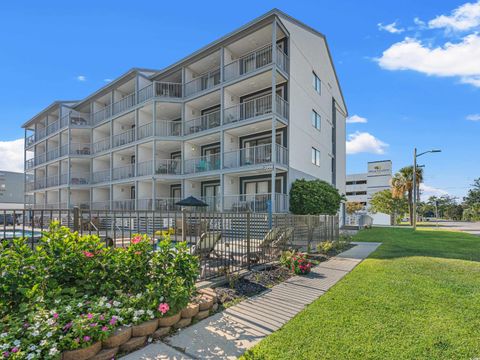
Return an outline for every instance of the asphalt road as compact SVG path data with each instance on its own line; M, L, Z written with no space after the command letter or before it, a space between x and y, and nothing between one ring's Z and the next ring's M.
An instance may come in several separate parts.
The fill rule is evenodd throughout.
M444 227L449 228L455 230L463 231L474 235L480 236L480 222L464 222L446 221L443 221L439 222L439 227ZM432 221L432 225L434 226L436 222Z

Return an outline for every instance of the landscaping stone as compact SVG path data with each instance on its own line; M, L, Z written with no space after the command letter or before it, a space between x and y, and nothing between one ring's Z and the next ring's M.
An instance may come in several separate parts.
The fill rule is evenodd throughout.
M150 335L154 333L158 326L158 321L159 320L155 319L153 320L147 321L138 325L133 326L132 329L132 336L134 337L138 337Z
M175 324L173 326L174 329L178 329L186 327L191 324L192 320L192 318L183 318L180 320Z
M92 358L89 360L110 360L114 359L119 349L119 347L114 347L116 348L103 349L99 352Z
M121 327L116 330L110 337L102 342L103 348L114 348L118 347L126 342L131 338L132 334L132 328L130 327Z
M202 311L198 311L200 312L195 316L195 319L199 321L200 320L202 320L208 317L210 312L209 312L208 308L207 310Z
M211 310L212 312L216 312L218 310L219 306L219 305L220 304L216 303L212 306Z
M169 327L159 327L152 335L153 339L157 340L169 334L170 330L171 330L171 326L167 326Z
M97 354L101 349L102 343L99 341L85 348L79 349L63 352L62 356L62 360L86 360L91 358Z
M199 310L202 311L208 310L212 307L214 302L212 297L207 295L202 295L196 299L199 305Z
M199 311L199 304L195 303L189 303L186 308L181 311L181 317L184 318L191 318L195 316Z
M159 318L158 321L158 326L162 327L166 327L171 326L178 322L180 320L181 316L181 312L178 312L180 313L171 316Z
M139 337L133 337L125 343L120 346L120 351L128 353L141 347L144 345L147 339L147 336L143 336Z
M200 289L197 291L198 293L207 295L213 298L215 304L217 301L217 295L214 289L210 288L202 288L204 289Z

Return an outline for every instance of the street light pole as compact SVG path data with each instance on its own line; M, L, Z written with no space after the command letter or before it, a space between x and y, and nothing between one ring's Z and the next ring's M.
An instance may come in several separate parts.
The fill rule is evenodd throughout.
M416 230L416 179L417 159L417 148L414 148L414 153L413 172L413 193L412 212L412 220L413 230Z

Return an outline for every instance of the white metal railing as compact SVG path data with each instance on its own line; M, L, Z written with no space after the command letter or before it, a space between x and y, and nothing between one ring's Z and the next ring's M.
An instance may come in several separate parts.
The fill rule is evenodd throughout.
M181 121L162 120L158 120L156 123L156 128L155 132L156 132L155 136L181 136L182 134L182 125Z
M55 132L59 129L60 122L61 121L57 120L56 121L48 125L47 124L46 131L46 135L49 135Z
M30 169L34 167L35 165L35 158L32 158L25 161L25 169L29 170Z
M25 183L25 188L26 192L30 192L34 190L35 190L35 182L33 181L29 181Z
M252 72L263 67L268 65L272 63L272 48L271 44L268 45L247 54L224 66L224 77L225 81L228 81Z
M228 195L224 196L224 211L243 212L268 212L272 204L272 193L263 193L261 194L248 194ZM274 213L287 212L289 208L288 194L275 193L274 195L275 203L273 211Z
M34 162L35 166L42 164L46 162L46 152L40 154L35 157L35 161Z
M60 185L59 184L59 179L58 175L54 175L46 178L46 187L51 187Z
M68 144L63 144L65 145L61 145L60 148L59 153L60 157L62 157L68 154L69 150Z
M70 146L70 155L90 155L91 153L91 144L89 143L71 143Z
M90 182L91 174L88 172L75 172L70 174L70 185L86 185L90 184Z
M276 97L276 114L283 118L287 120L289 119L289 104L287 101L277 94Z
M92 183L95 184L99 183L106 182L110 181L110 169L106 169L106 170L93 171L92 176Z
M287 73L289 73L289 62L288 55L284 53L284 51L280 48L277 45L276 50L276 63L280 69L286 72Z
M153 160L148 160L150 161L139 162L137 165L137 176L141 176L152 175L153 171Z
M174 175L181 174L182 169L181 168L181 162L180 160L168 159L158 159L156 160L155 169L155 174L163 174Z
M111 139L110 137L106 137L102 139L93 143L92 145L92 149L94 154L110 149L111 143Z
M61 209L66 209L67 207L67 203L65 202L52 202L44 205L45 210L46 209L51 209L49 210L56 209L54 210Z
M117 180L130 178L135 176L135 164L130 164L125 166L114 168L112 174L113 180Z
M185 135L187 135L195 133L214 128L220 126L221 119L220 118L220 110L214 112L203 115L202 116L185 122Z
M152 122L145 124L138 127L137 134L137 136L139 140L145 138L152 136L153 136L153 122Z
M104 201L98 201L92 202L90 207L91 207L92 210L108 210L110 207L110 201L108 200Z
M244 102L225 109L224 112L224 124L227 124L250 119L272 113L272 97L270 93ZM287 120L288 118L288 102L276 94L276 114Z
M35 142L35 134L33 134L25 138L25 146L28 147L34 144Z
M91 123L95 125L112 116L112 107L110 103L103 108L93 113L91 117Z
M119 134L113 136L113 147L116 147L124 145L132 142L135 141L135 129L133 128Z
M92 124L91 120L92 120L91 114L83 113L76 111L72 110L68 115L69 122L71 125L78 126L89 126Z
M143 88L138 91L137 95L137 99L138 103L141 103L150 99L153 98L153 83L152 83Z
M136 105L135 100L135 92L131 93L132 94L127 95L120 100L113 103L113 115L123 112L128 110Z
M211 155L203 156L191 159L184 160L184 174L191 174L203 172L207 171L211 171L220 169L220 154Z
M180 83L162 82L156 82L158 81L154 82L154 91L155 89L154 95L157 97L180 98L182 98L182 84Z
M203 208L204 210L209 211L221 211L221 197L220 195L218 196L204 196L200 197L201 200L205 202L208 206Z
M177 211L181 209L180 205L176 205L176 202L180 201L180 199L167 197L168 198L156 198L154 201L154 210L161 211Z
M46 156L46 160L47 162L55 159L59 157L60 152L60 148L58 147L56 147L52 149L48 151L47 150Z
M213 88L220 83L220 68L216 68L203 74L198 75L197 77L190 81L185 84L185 96L187 97L196 93Z
M59 185L64 185L68 184L68 173L65 173L60 175Z
M272 147L270 143L262 145L244 148L231 151L224 153L223 164L224 168L237 168L247 166L270 163L272 162Z
M34 187L36 190L45 188L46 186L46 178L44 177L40 178L35 179L34 186Z
M46 127L44 127L36 130L35 137L36 141L38 141L42 139L46 136Z
M124 200L114 200L112 203L112 209L115 210L135 210L135 199L126 199Z

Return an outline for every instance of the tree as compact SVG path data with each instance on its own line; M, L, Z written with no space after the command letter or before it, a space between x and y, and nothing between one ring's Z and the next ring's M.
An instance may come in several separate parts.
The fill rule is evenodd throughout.
M408 166L399 170L399 172L395 174L391 181L392 189L392 197L400 199L406 195L407 196L409 212L410 222L413 226L413 166ZM417 166L416 173L416 188L417 200L419 200L420 191L420 185L423 180L423 169L418 167Z
M373 194L373 195L370 201L370 207L369 211L373 213L381 212L382 213L389 214L391 217L391 225L398 223L398 222L408 210L408 203L405 195L402 197L394 197L392 190L384 190Z
M364 207L364 205L360 202L347 202L346 205L346 211L348 214L352 214L363 209Z
M468 221L480 221L480 203L478 203L470 206L464 209L463 214L463 220Z
M472 185L472 189L469 190L466 197L463 198L464 204L465 206L469 207L473 205L480 204L480 178L477 178Z
M340 207L341 202L344 198L335 187L322 180L313 180L309 181L304 179L299 179L294 181L290 190L290 211L295 214L299 214L303 215L310 214L329 214L333 215L337 213Z

